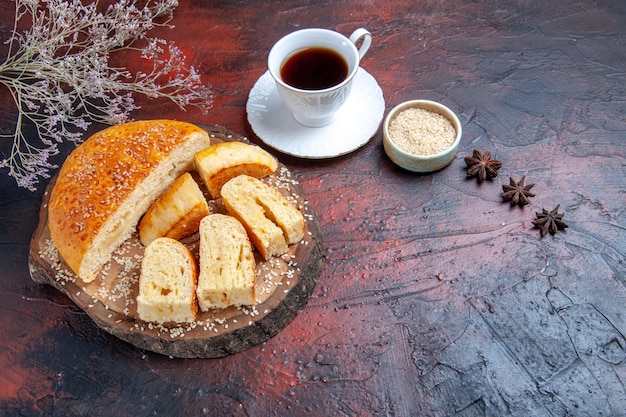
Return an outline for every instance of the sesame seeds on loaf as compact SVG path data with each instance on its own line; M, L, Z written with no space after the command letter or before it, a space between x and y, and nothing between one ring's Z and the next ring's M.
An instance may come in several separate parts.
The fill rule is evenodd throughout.
M213 214L202 219L200 226L200 270L197 289L197 298L201 311L207 311L212 308L225 308L231 306L256 305L255 286L255 262L250 241L242 224L235 218L221 214Z
M257 178L262 178L276 171L278 164L273 156L258 146L234 141L214 144L199 152L195 156L196 167L203 181L214 198L220 197L220 190L227 181L239 175L245 174Z
M93 281L104 264L110 260L112 252L134 232L140 218L161 193L166 189L183 173L193 168L193 156L200 150L210 145L210 138L205 131L192 124L167 120L151 120L133 122L107 128L95 134L72 152L61 168L56 184L52 190L48 207L48 221L51 237L63 258L76 274L85 282Z
M229 214L235 217L244 225L252 243L266 261L271 257L283 254L288 251L288 245L299 242L302 238L304 233L304 219L302 213L292 204L276 189L255 178L245 175L240 175L227 182L222 188L221 193L223 202Z
M202 192L190 173L185 173L174 182L150 207L139 223L139 235L142 243L145 247L158 237L168 237L179 240L198 231L201 219L209 214L208 204Z
M141 273L139 281L139 293L137 297L137 313L142 320L161 324L171 322L179 323L195 321L197 312L196 292L197 276L197 270L194 257L186 247L178 241L170 238L158 238L146 247L141 267Z

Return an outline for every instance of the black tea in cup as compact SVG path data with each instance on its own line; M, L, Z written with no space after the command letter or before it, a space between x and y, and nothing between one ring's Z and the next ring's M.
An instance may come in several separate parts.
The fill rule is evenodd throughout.
M348 65L345 59L338 53L334 50L322 47L312 47L298 51L287 58L282 65L280 71L280 75L283 81L293 87L303 90L321 90L329 88L339 84L345 80L348 74Z

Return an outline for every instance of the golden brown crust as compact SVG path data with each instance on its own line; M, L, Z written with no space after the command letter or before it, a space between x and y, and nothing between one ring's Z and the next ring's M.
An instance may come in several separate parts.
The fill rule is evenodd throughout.
M174 182L150 207L139 223L139 236L143 245L147 246L155 239L159 237L167 237L178 240L197 232L202 218L210 214L208 205L202 192L190 173L185 173Z
M57 181L51 193L48 209L49 227L52 239L68 265L84 280L90 281L94 277L81 275L81 265L86 252L105 224L129 197L140 183L148 177L159 164L170 156L179 146L185 144L193 134L206 135L206 141L209 141L207 133L193 124L167 120L134 121L133 122L108 128L96 133L70 154L60 170Z
M243 174L259 179L271 174L277 169L278 164L276 159L265 150L255 145L235 141L215 144L199 152L195 156L196 167L208 190L214 198L220 197L220 191L223 185L231 179Z

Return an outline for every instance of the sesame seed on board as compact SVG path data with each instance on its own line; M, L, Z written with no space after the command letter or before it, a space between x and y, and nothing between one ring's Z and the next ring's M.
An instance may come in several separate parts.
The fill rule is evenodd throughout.
M249 325L251 319L255 320L270 313L265 304L254 307L241 308L226 315L219 311L201 313L195 322L176 325L160 325L153 323L147 323L137 319L135 297L137 291L142 248L137 237L134 235L114 252L111 262L103 268L99 278L74 292L77 297L89 296L88 311L103 305L109 319L133 332L156 332L159 337L180 339L187 337L197 337L198 333L211 334L228 331ZM257 263L257 297L262 301L275 294L288 293L298 282L293 278L301 272L292 252L280 257L276 257L267 262ZM305 218L305 224L315 218L308 200L296 191L298 183L287 169L281 168L273 175L264 180L280 190L282 194L300 208ZM50 238L39 256L51 264L56 273L54 279L63 286L70 282L80 282L61 260L57 249ZM312 234L305 226L305 241L311 240ZM218 204L212 204L213 211L221 211L222 207ZM195 245L190 240L189 245Z

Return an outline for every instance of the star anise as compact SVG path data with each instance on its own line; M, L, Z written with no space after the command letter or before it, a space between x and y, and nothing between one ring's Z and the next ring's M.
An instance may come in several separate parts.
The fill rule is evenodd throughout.
M477 177L479 182L481 182L486 179L490 179L495 178L498 174L498 170L502 167L502 163L499 161L491 158L491 152L487 151L483 154L474 149L472 157L465 157L465 162L467 166L467 178Z
M566 223L562 221L564 214L562 213L558 213L559 205L557 205L553 210L549 212L545 209L542 209L542 213L536 212L536 219L532 222L535 227L540 229L541 237L544 237L548 232L553 235L559 230L563 230L569 226Z
M524 185L525 179L524 175L519 182L515 182L515 180L510 177L510 184L502 184L503 193L501 194L504 201L511 201L511 206L518 205L521 207L530 203L529 197L533 197L536 195L529 190L535 185L533 184Z

